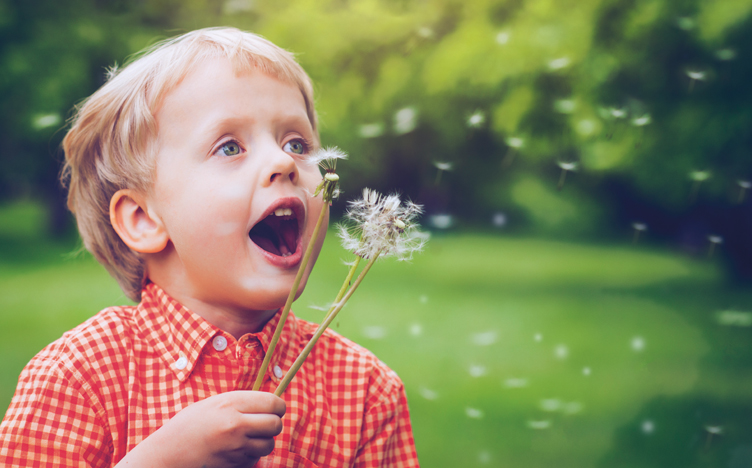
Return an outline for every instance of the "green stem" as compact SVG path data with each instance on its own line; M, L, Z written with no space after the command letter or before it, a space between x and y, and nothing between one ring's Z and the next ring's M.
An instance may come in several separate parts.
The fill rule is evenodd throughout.
M356 256L356 259L351 267L345 280L342 286L335 299L333 304L325 316L324 321L330 315L342 298L346 292L351 283L353 277L360 262L361 258L360 256Z
M564 169L562 169L557 188L557 190L561 191L563 187L565 182L567 173L568 171Z
M379 256L380 251L367 263L356 280L343 298L339 301L328 315L325 320L318 328L314 335L289 370L273 394L280 397L285 391L287 387L315 345L318 340L350 298Z
M325 200L320 213L311 238L303 257L300 266L281 314L280 318L256 379L252 390L258 391L260 388L277 344L279 340L291 306L296 294L303 275L312 254L314 246L317 242L323 221L327 211L328 205Z

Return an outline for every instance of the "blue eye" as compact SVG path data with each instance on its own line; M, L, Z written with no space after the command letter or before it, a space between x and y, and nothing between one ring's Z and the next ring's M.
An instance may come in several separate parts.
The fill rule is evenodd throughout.
M290 153L297 154L304 154L307 150L307 146L302 140L294 139L284 145L283 150Z
M240 154L242 150L239 144L233 141L228 141L230 142L225 143L218 149L217 153L224 156L234 156Z

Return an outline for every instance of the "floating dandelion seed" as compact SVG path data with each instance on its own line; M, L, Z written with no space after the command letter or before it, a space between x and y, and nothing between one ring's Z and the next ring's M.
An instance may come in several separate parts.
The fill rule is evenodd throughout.
M438 170L437 172L437 176L435 181L435 185L438 185L440 181L442 173L445 171L451 171L453 168L453 163L449 162L434 161L433 164Z
M584 407L582 403L574 401L572 402L564 403L562 407L562 411L564 414L571 415L576 414L582 411Z
M700 81L705 81L707 78L707 74L705 71L693 70L687 70L685 73L690 79L688 91L691 93L693 89L695 82Z
M733 49L728 48L724 49L721 49L717 51L716 51L715 55L717 59L724 61L728 61L733 60L736 58L736 51Z
M409 333L413 336L421 336L423 332L423 328L421 324L415 323L416 324L412 324L409 328Z
M562 407L562 403L559 399L553 398L548 399L544 399L539 402L539 406L543 411L552 412L558 411Z
M486 450L484 450L478 453L478 462L482 464L489 464L492 458L490 452Z
M646 420L642 422L640 427L642 432L647 435L648 435L652 434L655 430L655 425L653 421L649 420Z
M558 70L565 68L570 65L571 61L568 57L562 57L550 61L548 64L548 68L553 71Z
M492 219L492 223L494 227L500 228L505 226L507 222L507 218L505 214L500 212L498 212L493 214Z
M531 429L537 430L541 430L548 429L551 427L551 421L549 420L529 420L527 423L527 427Z
M689 200L691 204L696 200L699 193L700 187L703 182L707 180L711 177L711 173L708 171L704 171L696 170L689 173L689 177L693 182Z
M466 407L465 410L467 417L474 419L482 419L484 416L484 412L480 409L475 408L471 407Z
M716 426L706 425L704 428L708 435L706 442L706 450L710 446L713 436L718 435L722 435L723 433L723 427L721 426Z
M681 29L687 31L692 30L695 26L695 20L689 17L679 17L676 21L677 26Z
M735 310L725 310L717 312L716 317L717 320L720 325L728 326L747 327L752 327L752 312L748 312Z
M418 28L417 32L418 36L423 37L421 38L427 39L431 38L434 36L434 32L432 28L423 26L423 27Z
M467 120L467 127L477 128L481 126L485 120L485 114L481 111L477 111L471 115Z
M609 113L612 118L617 119L622 119L627 117L627 113L626 109L622 108L615 108L611 107L613 108L609 108Z
M636 352L640 352L644 350L646 344L644 338L640 336L635 336L631 341L631 348Z
M382 135L384 131L384 126L380 123L374 123L370 124L364 124L359 127L359 135L363 138L375 138Z
M413 107L407 107L396 111L394 118L394 130L396 134L405 134L411 132L416 128L418 111Z
M488 346L493 344L497 341L498 337L498 333L495 331L488 331L472 335L471 339L474 344L478 346Z
M631 123L633 126L642 127L647 125L651 123L651 116L648 114L643 115L643 116L632 119Z
M435 391L425 387L420 387L418 391L421 396L427 400L432 401L437 399L439 394Z
M60 124L62 120L59 114L55 113L49 113L45 114L40 114L36 115L32 118L31 125L33 129L38 130L42 130L47 128L56 126Z
M502 168L505 168L511 165L517 152L523 147L525 142L522 138L518 137L510 137L505 140L508 147L506 154L502 161Z
M595 132L597 127L595 121L588 119L584 119L577 122L576 129L579 134L585 136L590 136Z
M476 378L481 377L487 374L487 369L485 366L481 365L470 365L469 369L468 367L468 372L470 376Z
M496 42L500 45L506 45L509 41L511 36L509 32L505 31L502 31L497 34L495 38Z
M648 227L647 224L640 222L634 222L633 221L632 226L634 232L633 237L633 244L637 244L639 240L641 233L647 231Z
M569 114L573 113L576 109L577 105L575 100L570 99L562 99L554 101L554 108L557 112L565 114Z
M426 304L428 301L428 296L424 295L421 295L419 298L419 302L422 304Z
M567 358L569 354L569 350L567 346L562 344L563 345L559 345L555 348L554 353L555 357L562 360Z
M541 342L543 338L542 334L540 333L536 333L534 336L534 341L539 342Z
M509 378L504 381L504 383L505 387L510 388L523 388L528 386L528 380L524 378Z
M439 214L430 216L430 221L431 225L438 229L446 229L450 228L453 224L453 219L451 215L445 214Z
M382 339L386 337L387 333L385 328L381 326L367 326L363 328L362 332L365 337L376 340Z
M709 245L708 254L708 258L712 258L713 255L715 250L716 246L722 244L724 240L722 236L716 235L709 235L708 237Z
M752 181L746 180L738 180L736 184L740 187L740 191L738 201L739 204L743 203L746 195L746 191L751 189L752 187Z
M592 371L590 367L584 367L582 370L583 375L586 376L590 376Z
M562 190L566 179L566 176L568 172L577 170L578 163L574 162L566 162L560 161L556 163L561 169L561 173L557 187L557 190Z

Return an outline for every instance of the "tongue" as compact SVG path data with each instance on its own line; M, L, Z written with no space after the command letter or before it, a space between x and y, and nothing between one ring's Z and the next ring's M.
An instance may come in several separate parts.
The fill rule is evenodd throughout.
M298 231L296 222L286 221L281 223L278 233L282 242L280 242L280 250L282 254L293 253L297 250L297 241Z

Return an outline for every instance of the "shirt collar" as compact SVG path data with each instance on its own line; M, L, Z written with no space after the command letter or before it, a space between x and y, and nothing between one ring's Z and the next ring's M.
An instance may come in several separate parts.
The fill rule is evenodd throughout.
M143 289L141 301L137 308L136 318L139 329L150 345L155 349L181 382L188 378L204 349L214 337L223 332L175 300L156 284L150 283ZM297 356L296 350L292 348L291 344L298 331L298 322L294 314L290 312L266 373L265 380L280 381L274 370L277 365L285 372ZM257 339L266 355L281 314L278 312L268 321L260 332L246 334L236 341L225 332L229 345L241 347L247 343Z

